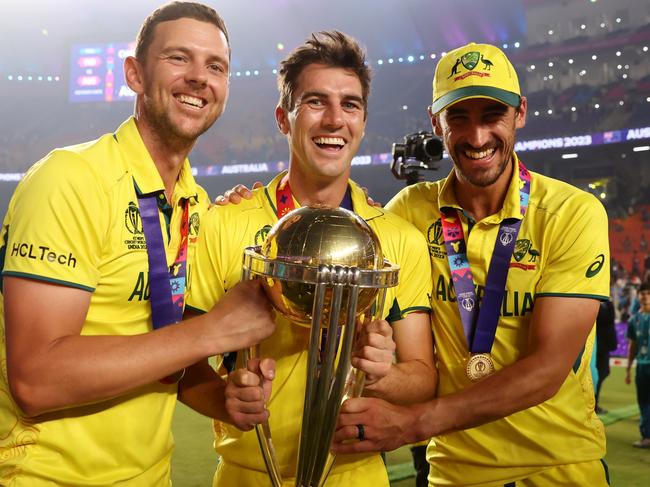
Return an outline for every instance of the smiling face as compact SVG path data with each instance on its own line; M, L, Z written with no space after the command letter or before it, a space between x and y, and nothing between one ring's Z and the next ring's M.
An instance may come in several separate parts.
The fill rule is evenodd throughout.
M520 110L490 99L474 98L458 102L432 117L435 133L442 137L447 151L453 161L456 174L459 180L477 187L488 187L495 183L502 177L508 177L506 170L512 158L514 147L516 129L521 128L525 125L526 99L522 96Z
M301 71L296 88L293 94L293 109L289 112L280 107L276 108L276 118L281 131L288 137L290 148L290 170L294 173L300 174L301 178L315 183L326 184L335 180L343 179L347 182L352 158L356 155L365 129L365 115L361 83L358 77L352 70L320 64L309 64Z
M137 93L136 114L139 128L150 132L159 139L168 143L193 144L197 137L207 130L223 112L228 95L229 50L225 35L219 28L210 23L183 17L177 20L162 22L155 27L154 35L142 63L131 57L124 63L128 85Z

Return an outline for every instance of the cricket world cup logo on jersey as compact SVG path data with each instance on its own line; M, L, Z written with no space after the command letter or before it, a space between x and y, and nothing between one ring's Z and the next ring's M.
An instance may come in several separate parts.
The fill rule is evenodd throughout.
M130 202L125 212L125 225L129 232L135 235L143 233L142 222L140 216L139 209L134 202Z
M427 231L427 239L430 257L435 257L441 259L447 259L446 252L443 247L444 242L443 239L442 225L440 219L439 219L432 223L429 227Z
M146 244L143 232L142 222L138 206L133 202L130 201L124 213L124 221L125 229L129 232L124 234L124 243L129 250L142 250L146 249Z

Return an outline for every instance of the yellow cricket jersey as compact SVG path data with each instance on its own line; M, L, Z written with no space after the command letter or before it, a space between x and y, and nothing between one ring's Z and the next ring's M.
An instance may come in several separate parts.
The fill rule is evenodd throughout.
M32 167L18 186L9 206L2 230L0 261L3 276L17 276L78 288L93 293L81 335L132 335L146 333L152 329L149 298L148 261L134 182L142 194L164 190L163 182L141 139L133 118L129 119L113 134L107 134L95 141L54 151ZM170 456L173 443L170 430L178 386L154 383L108 401L51 412L35 418L25 418L11 397L7 379L4 339L4 318L1 318L3 331L0 407L0 486L91 486L126 485L136 487L169 485ZM194 181L189 163L185 161L170 205L163 196L159 202L161 223L168 264L175 262L180 243L181 199L189 200L188 272L190 274L200 217L210 204L207 195Z
M214 207L205 216L197 249L196 264L188 294L188 306L201 311L209 310L241 277L243 249L248 246L261 244L276 220L276 187L284 174L280 174L267 186L254 191L254 197L236 206ZM276 375L269 404L271 432L283 479L289 479L295 475L297 453L305 387L309 328L291 323L278 316L276 332L261 344L260 355L276 359ZM384 210L369 206L363 193L356 184L350 183L354 211L368 222L379 237L385 258L400 266L399 285L388 290L383 315L390 321L399 320L412 311L429 311L430 302L427 293L431 290L426 242L413 226ZM236 485L267 486L269 481L255 432L243 432L227 424L215 422L216 450L222 458L213 485L228 487ZM339 457L327 482L327 486L388 486L386 470L379 455L349 455Z
M496 371L513 363L527 352L530 320L536 297L559 296L607 299L609 294L609 255L607 218L603 206L591 195L567 184L532 172L532 181L529 206L519 232L510 265L499 323L491 353ZM589 461L602 458L605 452L604 428L594 411L594 395L589 366L594 340L593 329L582 352L566 380L556 395L542 404L479 427L435 437L430 443L427 456L431 465L430 481L435 485L483 486L503 484L505 479L514 480L550 466ZM433 274L432 318L439 375L438 396L445 396L469 387L471 383L465 374L469 352L455 297L440 220L440 207L460 208L454 195L452 183L456 175L452 172L448 178L435 182L422 183L405 188L386 207L412 223L427 237ZM467 217L460 211L467 247L467 252L479 299L483 295L487 271L501 221L506 218L521 218L519 200L520 174L515 169L502 211L473 224L470 232Z

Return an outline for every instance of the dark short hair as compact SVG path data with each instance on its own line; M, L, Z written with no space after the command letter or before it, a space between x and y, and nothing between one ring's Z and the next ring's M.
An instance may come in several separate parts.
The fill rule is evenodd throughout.
M364 111L364 117L367 116L367 102L370 90L371 71L366 62L365 53L355 39L339 31L334 30L314 33L300 46L295 49L281 62L277 80L280 93L279 106L288 111L292 110L294 106L293 99L293 94L297 87L298 78L305 67L312 64L321 64L331 67L338 67L352 70L357 76L361 82Z
M230 52L230 46L228 32L223 18L212 8L201 3L180 1L173 1L158 8L146 18L141 27L136 40L135 56L140 63L144 63L147 51L153 39L156 26L162 22L171 21L188 18L209 23L214 25L222 31L226 39L229 50Z
M640 284L639 291L639 292L646 291L650 291L650 280L646 280Z

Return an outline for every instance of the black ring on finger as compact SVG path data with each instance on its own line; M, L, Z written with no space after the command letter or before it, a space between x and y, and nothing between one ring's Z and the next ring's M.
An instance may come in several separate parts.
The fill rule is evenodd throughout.
M356 426L358 431L357 438L360 441L364 441L365 439L365 429L363 424L357 424Z

